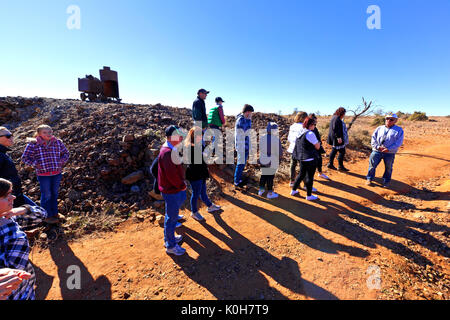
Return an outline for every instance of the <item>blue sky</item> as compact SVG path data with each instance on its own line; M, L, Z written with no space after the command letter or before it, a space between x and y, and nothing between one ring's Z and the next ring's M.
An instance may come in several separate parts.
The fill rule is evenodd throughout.
M124 1L78 0L7 1L0 0L0 95L42 96L60 98L78 98L77 78L89 73L97 76L100 68L106 65L119 72L119 90L124 102L162 104L190 108L199 88L211 90L206 106L211 106L216 96L224 97L226 114L236 114L245 103L252 104L257 111L290 113L295 109L331 114L339 105L350 108L360 105L362 96L388 111L424 111L432 115L450 115L450 1L446 0L371 0L318 0L314 1L292 0L281 1L229 0L225 1L207 0ZM370 15L365 12L369 5L379 5L381 12L381 30L368 30L366 22ZM65 26L70 15L66 11L69 5L77 5L81 11L81 29L70 30Z

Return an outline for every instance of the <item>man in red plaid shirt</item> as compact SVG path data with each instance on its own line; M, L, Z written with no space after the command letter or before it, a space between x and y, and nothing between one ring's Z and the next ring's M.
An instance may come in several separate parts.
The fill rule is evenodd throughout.
M38 128L36 139L30 139L28 144L25 149L22 160L26 165L31 166L36 169L37 178L40 184L41 192L41 205L48 213L47 223L55 224L59 222L58 215L58 205L57 201L62 169L69 159L69 153L62 141L54 137L52 130L49 126L43 125Z

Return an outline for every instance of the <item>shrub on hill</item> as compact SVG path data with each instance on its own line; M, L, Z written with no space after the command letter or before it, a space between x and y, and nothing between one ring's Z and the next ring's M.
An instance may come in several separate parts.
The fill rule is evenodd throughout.
M424 112L415 111L408 119L408 120L413 121L427 121L428 119L428 118Z

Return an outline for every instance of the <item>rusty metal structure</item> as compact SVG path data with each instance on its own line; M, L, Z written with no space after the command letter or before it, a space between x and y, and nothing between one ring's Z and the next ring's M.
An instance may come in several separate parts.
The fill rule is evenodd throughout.
M99 70L100 75L100 79L87 74L85 78L78 78L78 90L81 91L80 97L82 101L86 101L87 99L91 102L107 102L114 101L120 103L118 83L118 73L112 70L108 67L104 66L103 69Z

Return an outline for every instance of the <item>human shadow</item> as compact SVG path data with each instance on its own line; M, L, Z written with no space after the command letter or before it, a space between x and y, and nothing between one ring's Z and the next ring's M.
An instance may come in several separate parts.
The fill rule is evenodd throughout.
M383 232L384 233L402 237L418 244L429 250L450 258L450 251L448 246L434 237L427 233L427 231L436 231L449 232L450 228L444 225L438 225L433 222L429 223L419 223L411 220L405 219L382 213L360 204L347 198L340 197L335 195L326 195L328 197L345 204L354 210L349 217L372 228ZM430 264L430 261L423 256L403 245L397 242L394 246L379 235L378 240L388 244L392 251L414 260L419 264ZM344 207L341 212L349 212ZM425 231L419 231L415 229L421 229Z
M336 243L324 237L316 231L309 228L297 221L279 211L272 211L243 201L226 194L223 198L236 206L255 215L276 227L285 233L293 236L300 242L313 249L319 250L326 253L333 254L338 254L338 252L346 252L352 256L361 257L366 257L370 254L365 250L355 247ZM279 196L278 200L272 202L268 202L293 213L297 216L303 218L298 212L302 212L308 216L308 220L319 225L324 223L329 219L324 219L323 213L329 214L326 210L320 209L310 206L306 206L297 201ZM253 192L248 192L247 195L257 197ZM264 198L258 197L258 200L263 200Z
M36 265L32 264L35 272L36 278L36 287L35 292L37 301L38 300L45 300L51 288L53 283L54 277L49 275Z
M94 280L88 269L80 259L75 254L69 246L65 239L61 239L49 246L50 253L53 260L57 267L61 295L63 300L85 300L89 299L96 300L111 300L111 284L107 277L103 275ZM78 289L76 278L78 274L80 275L79 282L80 285Z
M389 189L398 193L405 193L410 192L415 190L420 191L412 186L403 182L394 179L393 178L389 184ZM369 200L374 200L367 195L372 195L376 197L373 199L376 199L383 196L368 189L370 188L359 188L361 195L365 197ZM347 175L352 176L359 179L364 182L367 180L367 176L350 171L345 173ZM383 181L382 177L375 177L372 182L381 186ZM332 182L337 182L334 180L330 180L332 181L327 181L327 184L331 184L329 185L332 186ZM324 181L319 180L316 182L324 183ZM352 187L349 185L343 185L346 187Z
M418 222L404 218L382 213L374 210L356 201L350 200L349 198L341 197L331 194L326 194L326 197L333 198L340 202L357 211L379 218L391 221L397 224L403 224L412 228L418 228L431 231L449 231L448 226L432 223L427 224ZM360 187L355 187L336 181L330 181L325 184L327 185L346 192L350 194L358 194L362 197L369 200L374 198L378 195L374 192ZM379 196L376 201L371 201L375 204L380 205L393 210L406 209L420 211L429 211L425 209L420 209L413 205L398 201L387 199L381 196Z
M174 261L188 277L211 292L217 299L224 300L272 300L284 300L289 299L278 290L272 287L264 274L270 277L282 286L294 292L316 299L338 299L333 294L309 281L302 279L297 262L291 258L285 257L279 259L246 238L227 225L219 214L215 218L218 224L226 231L227 235L220 232L205 222L201 224L209 233L225 243L232 251L223 249L205 236L189 228L183 228L182 232L186 243L199 254L198 258L194 259L186 254L180 257L170 256Z
M435 249L445 246L444 251L447 250L445 245L434 238L424 233L414 230L415 222L411 222L411 228L407 228L399 223L397 227L391 223L370 217L366 216L369 215L377 217L378 212L364 206L353 201L336 196L328 195L326 196L335 199L335 202L329 202L321 199L317 202L326 209L310 206L299 201L294 198L287 198L280 195L276 202L251 194L251 195L261 201L269 202L301 218L314 223L325 229L341 235L348 239L370 248L374 248L378 245L385 247L398 254L406 257L421 265L432 264L430 260L414 251L402 244L385 238L375 232L368 230L357 224L351 223L339 216L339 214L344 214L349 217L374 229L397 236L401 235L407 239L424 245L429 249L435 251L443 251L440 249ZM326 223L322 223L320 216L329 211L334 213L335 218ZM386 215L382 215L377 218L387 219L392 216ZM353 212L338 203L345 204L354 210ZM418 241L420 235L427 241ZM358 208L364 211L365 214L358 213Z
M416 153L401 152L399 153L395 154L400 156L403 155L409 155L417 157L421 157L434 159L447 162L450 162L450 160L430 155L428 155L420 154Z

